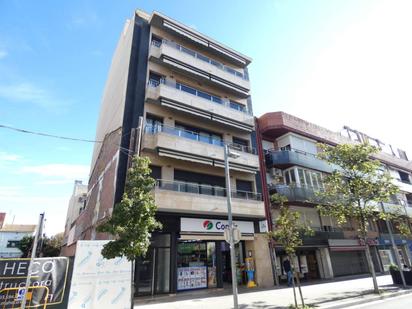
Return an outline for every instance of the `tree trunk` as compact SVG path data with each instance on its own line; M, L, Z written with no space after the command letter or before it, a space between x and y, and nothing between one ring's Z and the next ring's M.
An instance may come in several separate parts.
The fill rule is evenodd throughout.
M302 292L301 287L299 275L299 274L298 272L296 278L299 292L301 300L302 306L304 309L305 305Z
M374 293L379 294L379 289L378 287L376 275L370 252L370 250L369 246L366 242L366 239L363 239L364 242L366 247L365 254L366 252L367 261L370 272L372 274L374 289Z
M292 273L292 283L294 298L295 308L298 308L297 301L297 299L295 287L294 274L293 265L293 261L289 255L288 257L291 265Z
M135 260L132 260L131 263L131 309L135 308L134 307L134 303L135 285L134 279L135 265Z

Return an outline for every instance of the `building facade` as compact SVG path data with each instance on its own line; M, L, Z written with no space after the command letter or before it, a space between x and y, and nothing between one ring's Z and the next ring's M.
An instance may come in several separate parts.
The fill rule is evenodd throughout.
M412 162L407 160L406 154L399 150L394 151L391 147L362 133L346 128L344 134L336 133L283 112L266 113L258 119L258 129L261 141L259 148L265 163L266 175L262 172L262 180L267 207L271 207L268 196L274 192L287 196L290 208L300 213L302 222L309 223L315 232L313 236L304 238L303 245L298 249L297 257L293 262L303 278L308 279L331 278L339 276L367 273L368 269L365 252L365 247L357 238L357 223L352 221L340 227L334 218L321 216L315 207L314 199L315 192L323 188L322 178L333 171L334 167L317 158L318 149L317 143L324 143L330 145L361 142L366 142L379 146L383 151L375 156L391 174L395 184L399 186L401 191L398 195L393 197L391 202L383 205L388 210L392 207L401 206L405 213L405 217L412 216L412 204L410 203ZM374 222L370 221L367 241L371 247L371 253L376 272L387 271L390 263L394 263L395 259L390 247L388 232L386 225L383 221ZM410 265L409 241L395 232L395 237L403 264ZM284 279L284 271L280 266L286 255L280 246L275 245L277 272ZM278 209L272 207L269 221L271 225L278 214ZM392 150L388 154L387 149Z
M62 255L68 255L66 251L69 244L73 243L74 239L75 228L74 227L76 220L84 209L86 205L87 197L88 186L84 184L79 180L75 180L74 185L73 192L71 196L69 201L65 224L64 234L62 246Z
M148 254L136 263L136 295L148 295L177 292L192 289L221 287L231 281L229 248L222 233L227 226L227 194L231 194L234 220L241 232L240 242L236 246L237 275L239 284L245 284L244 259L250 255L255 261L257 284L262 287L273 285L272 267L265 233L266 219L265 206L262 200L254 117L252 111L248 70L250 58L156 11L149 15L138 10L132 19L126 23L114 55L103 97L97 129L96 139L103 141L94 148L86 207L71 226L73 238L64 248L65 255L73 255L76 241L80 239L110 239L109 235L96 233L95 227L112 213L114 204L121 200L130 156L136 153L150 158L152 174L157 183L153 191L158 208L157 218L163 225L163 229L153 234ZM224 144L237 154L237 158L230 159L231 189L227 191L225 187L224 164Z
M26 236L33 236L36 226L37 225L15 224L6 224L0 228L0 258L18 258L22 256L22 250L18 249L18 245L22 238Z

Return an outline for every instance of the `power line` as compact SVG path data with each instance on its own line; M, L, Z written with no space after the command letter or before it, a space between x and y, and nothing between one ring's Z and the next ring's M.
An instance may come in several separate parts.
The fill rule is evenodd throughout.
M3 128L19 132L19 133L23 133L37 135L45 137L49 137L67 140L77 141L102 144L104 142L102 141L90 140L86 139L69 137L65 136L55 135L47 133L28 130L9 126L0 124L0 128ZM111 144L117 146L121 152L129 156L130 158L136 152L132 150L121 146L121 145L114 143L110 143L110 142L107 144ZM127 133L123 135L121 137L129 135L131 133Z
M3 128L15 131L22 133L37 135L42 136L55 138L67 140L78 141L93 143L103 143L103 141L90 140L86 139L76 138L64 136L55 135L46 133L33 131L24 129L22 129L0 124L0 128Z

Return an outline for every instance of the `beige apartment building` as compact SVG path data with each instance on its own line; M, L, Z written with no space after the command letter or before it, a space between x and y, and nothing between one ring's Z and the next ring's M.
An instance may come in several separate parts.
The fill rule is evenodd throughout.
M148 295L176 292L193 289L222 287L231 281L229 245L224 241L223 231L227 226L227 194L231 194L234 220L241 232L241 240L236 246L236 260L238 284L246 284L244 268L246 257L254 257L256 283L262 287L273 286L273 278L270 254L264 233L266 229L265 208L261 192L258 155L256 149L255 121L252 111L248 70L250 58L158 12L148 14L137 10L132 19L126 23L114 55L103 97L96 137L104 142L95 146L89 183L87 205L71 228L71 236L63 252L72 256L77 239L105 239L109 237L95 232L96 225L111 214L114 204L120 200L123 191L130 154L138 153L151 159L152 176L156 179L155 200L158 207L157 218L163 223L163 229L152 235L152 243L147 256L136 262L136 295ZM224 170L224 147L225 143L238 155L230 160L231 189L226 193Z

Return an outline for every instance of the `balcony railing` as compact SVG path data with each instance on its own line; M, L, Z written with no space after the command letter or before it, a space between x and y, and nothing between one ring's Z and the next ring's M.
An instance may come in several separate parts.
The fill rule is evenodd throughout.
M317 158L316 154L314 154L295 149L289 150L267 150L265 157L267 167L280 166L297 165L307 167L313 169L330 173L338 167L331 165L323 160Z
M182 181L178 181L162 180L158 179L156 182L156 188L163 190L167 190L171 191L189 193L202 195L206 195L220 197L226 197L226 189L222 187L203 184L199 184L188 182ZM260 193L249 192L237 190L238 191L231 191L232 198L248 200L261 201L262 197Z
M174 127L168 126L161 124L149 124L147 123L145 127L145 133L150 134L156 134L162 132L172 135L188 139L221 147L224 147L225 143L223 140L214 138L208 135L203 135L200 133ZM230 148L234 150L256 155L257 153L255 148L234 143L227 144Z
M149 79L148 86L155 88L159 86L159 85L163 85L192 96L196 96L199 99L205 100L211 103L217 104L222 106L245 114L252 115L252 113L245 107L239 107L239 105L235 105L228 100L214 95L209 94L200 90L190 87L192 91L191 92L185 91L180 87L178 87L179 83L173 83L169 82L163 78L159 80Z
M195 58L210 64L219 69L232 75L247 81L250 80L246 72L247 71L241 72L237 70L223 64L202 54L192 50L174 42L163 39L162 42L156 41L152 41L152 45L156 47L160 48L162 44L164 44L174 48L187 55L189 55Z
M274 184L270 184L268 189L272 192L275 192L286 197L287 197L288 201L316 203L320 201L316 194L320 190L311 187L305 186L292 185Z

